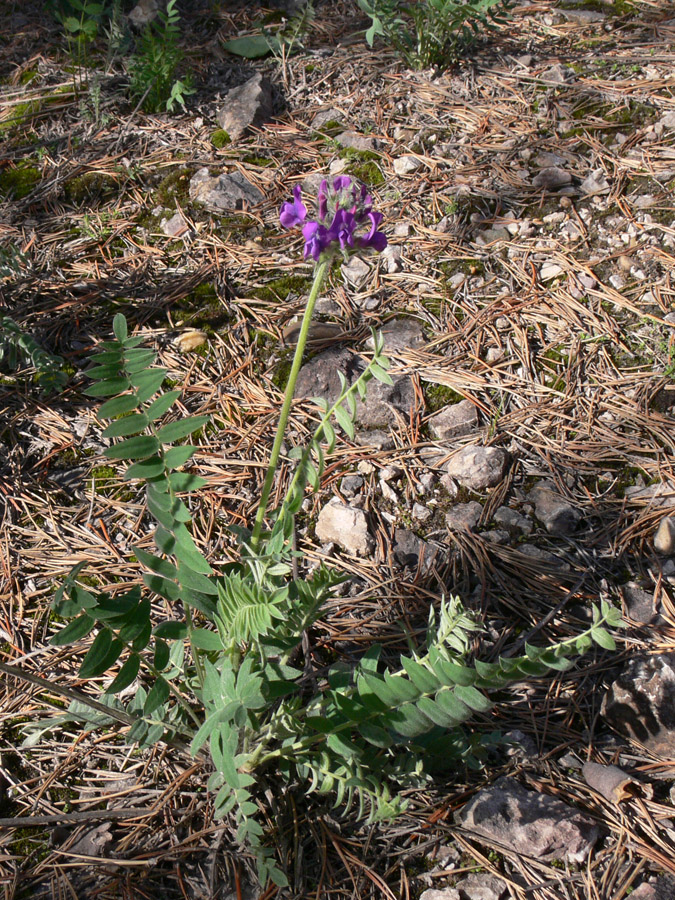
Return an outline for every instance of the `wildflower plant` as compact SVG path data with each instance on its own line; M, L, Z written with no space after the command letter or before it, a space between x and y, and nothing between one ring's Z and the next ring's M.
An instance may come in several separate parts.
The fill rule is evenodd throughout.
M268 506L313 309L332 261L341 256L386 247L380 219L364 186L345 176L320 185L316 217L311 219L298 187L281 209L280 222L286 228L302 226L305 257L314 261L314 274L253 530L238 529L239 559L215 570L192 540L190 509L182 497L206 484L188 468L196 446L179 442L207 423L205 415L164 422L180 391L160 391L167 371L154 365L155 353L129 334L124 316L114 317L114 340L104 341L93 358L89 396L104 399L97 416L110 422L102 434L116 441L104 452L108 458L127 463L124 479L144 482L148 511L155 521L154 547L135 546L134 555L146 570L143 583L114 594L92 591L79 583L80 563L57 592L53 608L70 622L50 640L59 647L94 636L78 672L80 677L106 680L93 712L85 695L58 719L82 720L86 727L131 721L125 740L142 746L189 741L192 753L208 760L215 815L234 819L238 841L254 855L260 879L284 886L288 881L263 832L260 788L272 774L285 785L301 784L305 793L328 795L344 810L356 803L359 815L374 820L395 816L405 805L400 790L426 784L435 760L471 762L481 745L461 728L472 715L490 711L489 691L502 688L512 681L570 667L570 655L586 651L594 643L614 647L606 627L621 623L616 609L603 603L585 634L545 649L526 645L524 656L471 662L471 634L480 628L455 597L430 610L426 642L394 662L372 645L355 665L339 660L318 675L307 675L302 664L303 636L324 614L324 603L344 577L326 566L294 574L293 526L307 487L319 488L326 454L337 444L336 424L353 436L357 405L372 377L389 383L381 337L375 335L373 358L351 386L344 381L334 403L322 402L320 421L307 447L295 447L288 455L297 465L280 507L270 513ZM164 598L172 612L165 621L156 621L151 609L151 594ZM46 720L26 727L42 732L55 724Z
M490 30L507 20L507 14L513 5L513 0L401 0L357 0L359 7L371 18L371 24L366 33L366 41L372 47L376 36L380 36L395 49L408 66L415 69L422 69L434 66L442 69L456 62L463 52L481 30Z

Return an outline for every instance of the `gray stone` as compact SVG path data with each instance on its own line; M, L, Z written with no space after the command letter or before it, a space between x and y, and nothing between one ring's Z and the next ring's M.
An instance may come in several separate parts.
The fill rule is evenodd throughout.
M479 423L476 407L470 400L465 399L457 403L446 406L429 418L427 423L432 437L437 440L446 441L456 437L468 434L477 428Z
M572 176L568 171L556 166L552 166L543 169L534 177L532 183L533 187L552 191L572 183Z
M362 488L364 483L363 478L359 475L347 475L342 480L340 484L340 490L345 497L351 498Z
M665 129L675 130L675 111L671 111L662 116L659 122Z
M170 219L163 219L160 223L160 228L164 234L170 237L177 238L186 233L189 229L187 224L183 216L180 212L176 212Z
M356 556L365 557L370 553L374 545L373 538L369 535L366 514L361 510L342 503L338 498L334 496L320 512L318 518L316 526L316 537L323 542L334 542L348 552Z
M462 485L473 490L481 490L488 487L493 487L500 483L504 476L508 462L508 457L505 451L499 448L491 447L470 446L464 448L452 457L447 466L447 473Z
M631 659L620 676L609 688L603 702L601 712L607 722L623 736L636 741L653 753L670 758L675 757L675 652Z
M376 141L373 137L369 137L352 131L346 131L339 135L336 139L339 144L346 148L352 148L361 151L375 151L377 146Z
M341 267L341 275L346 284L358 289L364 285L372 271L371 266L358 256L354 255L345 263Z
M494 518L495 522L510 532L517 532L523 534L530 534L533 529L533 525L530 519L507 507L502 506L495 511Z
M587 195L597 195L609 193L610 187L604 172L601 168L594 171L581 183L580 188L582 192Z
M312 128L317 130L322 128L322 126L329 122L334 122L339 123L343 121L344 117L343 113L338 109L332 107L318 112L312 121Z
M471 874L465 878L457 882L456 887L460 894L461 900L501 900L506 896L507 886L503 880L495 876L485 873Z
M654 624L656 617L656 612L654 606L653 594L644 590L634 583L628 583L621 588L627 614L630 619L641 624Z
M446 524L449 530L454 531L469 531L474 529L477 525L483 512L483 508L480 503L471 500L470 502L457 504L446 513Z
M248 181L242 173L236 172L214 176L210 175L208 168L204 167L196 172L190 181L189 190L189 196L194 201L202 203L212 212L220 213L226 210L240 210L259 204L264 198L262 192Z
M392 435L384 431L376 429L365 431L356 431L354 442L360 446L369 447L379 450L389 450L393 448L395 443Z
M504 545L510 543L510 536L508 532L500 529L493 529L482 534L483 538L495 544Z
M436 548L431 546L417 536L409 529L396 528L394 536L393 553L397 562L402 566L416 569L422 559L424 567L429 568L437 553Z
M389 244L382 253L381 256L388 274L393 274L402 270L403 264L401 257L401 251L400 247Z
M540 269L540 277L542 281L549 281L564 274L564 269L558 264L549 262L542 265Z
M589 818L556 798L528 790L512 778L502 777L490 787L481 791L456 814L456 821L467 831L504 845L515 852L543 860L562 859L569 862L583 863L598 837L598 829Z
M662 519L656 532L654 538L654 547L660 554L667 555L675 554L675 519L669 516Z
M529 496L535 503L536 516L542 522L548 533L558 536L571 534L576 528L581 518L581 513L556 492L555 485L545 480L532 489Z
M540 151L534 158L534 164L542 168L551 167L555 167L565 165L568 161L566 157L552 151Z
M398 317L390 320L378 330L384 341L384 353L398 352L422 347L426 342L422 323L418 320L410 317ZM373 340L371 336L366 342L366 346L373 348Z
M643 882L630 894L631 900L672 900L675 896L675 878L667 875L658 877L652 881L648 882Z
M476 238L476 244L484 246L500 241L511 241L511 236L507 228L500 226L496 226L482 231Z
M420 900L461 900L459 892L454 888L449 887L442 889L429 889L423 892L420 897Z
M433 516L432 510L416 501L413 505L412 512L413 518L420 522L428 521Z
M338 372L342 372L348 383L352 384L365 368L363 360L346 349L334 348L323 352L304 365L300 371L296 385L296 396L302 398L323 398L331 402L339 396L341 388ZM389 386L373 379L369 384L365 402L357 401L357 420L363 425L376 429L396 423L398 419L398 413L402 414L406 422L415 403L415 392L410 377L406 375L392 377L393 384ZM366 437L368 443L373 437L372 431Z
M571 569L569 564L552 553L532 544L523 543L518 546L516 551L528 557L549 565L567 572Z
M411 174L419 170L422 165L421 161L413 156L407 155L394 159L393 166L396 175L403 176Z
M216 118L220 128L224 129L233 141L237 139L252 125L259 124L271 115L272 103L271 87L269 81L257 72L243 84L228 91L224 99L224 104L218 112Z
M559 63L558 63L543 72L541 78L546 81L558 84L562 84L572 82L576 80L576 76L574 72L571 68Z

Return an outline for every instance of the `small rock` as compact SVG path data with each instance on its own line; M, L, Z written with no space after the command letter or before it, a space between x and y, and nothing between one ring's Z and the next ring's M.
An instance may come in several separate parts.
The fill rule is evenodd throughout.
M418 320L410 317L399 317L390 320L378 330L384 341L384 353L399 352L422 347L426 342L422 323ZM372 348L374 343L372 337L366 341L366 346Z
M456 403L448 405L430 417L427 422L431 435L435 440L448 441L456 437L468 434L477 428L479 423L476 407L470 400L465 399Z
M412 515L414 519L422 523L429 520L433 514L432 510L422 504L415 502L412 509Z
M339 144L346 148L352 148L361 151L375 151L377 146L375 139L352 131L346 131L339 135L336 139Z
M542 281L549 281L563 274L564 270L561 266L555 263L545 263L540 270L540 277Z
M560 859L583 864L598 836L598 828L589 818L556 798L528 790L511 778L504 777L497 780L491 787L482 790L456 814L456 821L468 831L504 845L516 852L544 860Z
M576 276L582 286L587 290L594 290L597 286L597 280L592 276L585 273L580 273Z
M452 457L447 466L447 473L462 485L475 490L481 490L488 487L493 487L502 481L508 462L508 457L505 451L494 447L471 446L464 448Z
M243 84L228 91L224 99L224 104L218 112L216 117L218 124L229 136L233 141L237 139L252 125L259 124L270 116L272 108L271 84L261 73L257 73Z
M472 531L477 525L483 512L483 508L480 503L473 501L469 501L471 502L458 504L449 510L446 514L446 524L449 530L454 531Z
M601 712L608 724L625 737L637 741L654 754L670 758L675 757L675 652L630 659L624 671L608 690L603 701Z
M579 511L557 493L554 485L550 482L545 481L537 485L530 493L530 498L535 504L536 515L550 534L558 536L571 534L576 528L581 518Z
M397 562L402 566L413 569L417 569L422 559L425 569L430 566L436 555L437 550L421 539L410 530L398 528L394 532L393 555Z
M510 758L529 759L535 759L538 755L538 749L534 740L528 735L518 729L514 729L503 734L504 739L507 743L506 755Z
M535 545L526 543L518 544L516 551L532 559L549 564L551 566L566 571L570 571L570 565L554 554Z
M420 896L420 900L461 900L459 892L454 888L449 887L442 889L429 889L424 891Z
M390 433L377 429L365 431L357 431L355 435L355 443L363 447L371 447L377 450L389 450L394 448L394 440Z
M176 212L170 219L163 219L160 223L160 228L165 235L176 238L182 236L185 232L189 230L188 226L183 216L180 212Z
M659 122L665 129L675 130L675 111L671 111L662 116Z
M262 192L251 184L242 173L238 172L211 177L208 168L204 167L196 172L190 181L189 190L190 198L194 201L203 203L209 210L218 213L227 210L239 210L256 205L264 199Z
M396 175L403 176L411 174L419 170L422 166L422 162L414 156L407 155L394 159L393 166Z
M334 122L339 123L343 121L344 117L341 111L338 109L331 107L331 108L319 111L312 121L312 128L316 130L321 129L323 125L329 122Z
M641 624L653 624L656 618L656 614L653 595L641 588L632 581L625 585L621 589L627 614L630 619Z
M344 282L358 289L365 284L372 271L371 266L359 257L352 255L347 263L342 263L341 272Z
M618 291L622 290L625 286L625 279L619 274L614 274L610 275L608 280L610 284L614 289Z
M507 890L507 885L503 880L495 876L485 873L471 874L457 883L455 887L466 900L501 900L506 896Z
M557 153L550 151L540 151L534 158L534 164L542 168L564 166L568 161L567 158Z
M562 64L558 63L543 72L541 76L543 80L557 84L569 83L576 80L576 75L572 69Z
M581 183L580 188L582 192L587 195L595 195L606 194L610 192L610 187L603 169L598 169L593 172Z
M518 532L522 534L530 534L533 529L533 525L530 519L507 507L502 506L497 509L494 515L494 521L510 532Z
M401 247L389 244L382 253L381 256L384 262L387 273L392 274L396 273L402 270L403 266L401 255Z
M363 487L364 481L362 477L358 475L347 475L342 480L340 484L340 491L345 497L350 498L354 496Z
M366 515L362 510L353 508L341 502L336 496L320 511L316 526L316 535L319 540L325 543L334 542L353 555L361 557L365 557L373 550L374 542L368 532L367 519Z
M344 375L348 384L352 384L364 370L365 366L362 359L343 348L328 350L318 354L301 368L296 385L296 397L301 398L322 397L330 402L339 397L341 386L338 371ZM357 419L362 425L377 429L397 422L397 416L399 412L407 419L415 404L415 393L411 379L408 375L392 376L393 385L387 385L374 380L369 383L365 402L357 401ZM365 445L371 445L378 435L370 430L365 437ZM385 435L385 439L391 440L391 436ZM361 443L361 435L356 440Z
M675 518L667 516L661 520L654 537L654 547L658 553L668 556L675 554Z
M510 536L508 532L500 529L493 529L483 533L483 538L494 544L505 545L510 542Z
M510 241L511 236L506 227L495 226L497 227L488 228L476 236L476 243L479 245L488 245L500 241Z
M536 188L552 191L572 183L572 175L567 171L559 167L548 167L541 170L533 179L532 184Z

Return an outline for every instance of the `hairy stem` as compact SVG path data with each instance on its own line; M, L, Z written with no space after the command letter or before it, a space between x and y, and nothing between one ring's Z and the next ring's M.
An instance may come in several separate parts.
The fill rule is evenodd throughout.
M268 503L273 485L285 431L290 411L297 379L302 362L304 350L315 305L327 273L330 264L329 260L321 259L315 268L314 281L308 299L300 331L286 390L277 430L262 490L261 497L250 542L251 550L256 551L258 547Z

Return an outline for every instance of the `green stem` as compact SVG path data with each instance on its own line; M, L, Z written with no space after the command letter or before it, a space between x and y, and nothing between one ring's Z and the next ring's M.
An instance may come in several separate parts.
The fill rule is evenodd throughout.
M285 431L290 411L297 379L302 362L303 355L315 304L329 268L330 260L321 259L315 269L314 279L305 310L286 390L277 430L262 490L260 503L258 508L250 543L251 550L255 552L258 548L262 529L269 499L273 485Z

